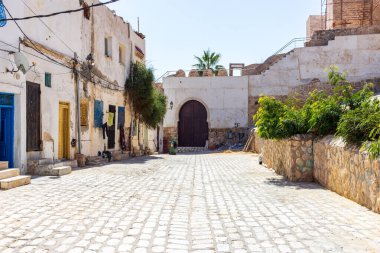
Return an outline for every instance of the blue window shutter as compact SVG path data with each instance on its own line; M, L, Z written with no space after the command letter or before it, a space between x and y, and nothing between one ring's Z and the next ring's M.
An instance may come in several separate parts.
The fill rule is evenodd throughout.
M118 107L118 126L122 126L120 125L124 126L125 124L125 107Z
M46 87L50 87L50 89L52 85L51 83L52 81L52 77L51 73L45 72L45 85Z
M103 122L103 101L95 100L94 105L94 127L97 128L102 128Z

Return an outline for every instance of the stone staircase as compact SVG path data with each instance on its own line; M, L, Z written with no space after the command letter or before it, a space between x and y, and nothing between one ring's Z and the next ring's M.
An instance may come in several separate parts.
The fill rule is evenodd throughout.
M30 184L31 182L31 178L30 176L20 175L20 170L18 169L9 169L8 166L8 162L0 162L0 189L3 190L7 190L21 186Z
M55 161L52 159L41 159L39 160L34 160L28 161L28 173L33 175L44 176L62 176L70 174L72 172L72 168L74 168L78 167L77 161L75 160L69 160Z
M177 149L177 153L190 153L203 152L207 152L209 149L205 147L178 147Z

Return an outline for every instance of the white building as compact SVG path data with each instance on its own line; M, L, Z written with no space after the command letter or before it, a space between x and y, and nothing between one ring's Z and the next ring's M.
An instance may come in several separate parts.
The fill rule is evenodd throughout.
M131 61L145 61L145 40L143 36L135 32L130 25L104 5L71 14L64 14L42 19L31 19L18 22L22 32L13 21L8 21L6 25L0 28L0 49L5 50L0 52L0 95L2 99L13 98L12 109L8 129L14 133L2 146L6 151L7 156L0 159L10 161L13 166L21 168L26 173L28 161L43 159L74 159L78 149L78 132L80 128L81 152L87 156L97 156L98 152L105 150L118 153L121 149L128 149L131 115L124 94L124 85L129 74ZM100 2L96 0L76 1L19 1L3 0L4 5L15 18L56 12L88 6ZM144 126L138 126L142 133L140 141L134 137L135 150L148 147L155 152L156 130L144 130ZM15 54L20 51L27 59L31 66L25 76L15 65ZM80 101L81 109L80 114L82 126L78 127L77 101ZM121 147L120 134L124 131L126 147ZM92 66L87 59L90 54L96 63ZM78 77L73 73L72 68L76 65L79 72ZM103 126L107 123L108 130L103 138ZM77 96L77 78L79 85L79 100ZM78 64L74 63L76 53ZM7 109L2 109L4 116Z
M332 65L336 65L343 71L348 71L348 81L357 82L370 80L375 82L375 89L380 90L380 29L373 29L373 34L365 34L355 35L355 32L362 33L360 29L347 31L352 35L336 36L334 40L326 41L326 45L297 48L284 55L279 55L274 62L253 65L255 69L246 70L247 76L191 77L170 76L163 79L163 87L170 103L172 102L173 108L167 112L164 122L164 142L167 147L172 139L179 139L179 146L188 146L202 147L207 144L211 146L228 143L238 142L247 137L248 129L254 126L252 118L259 108L258 100L261 95L274 96L278 98L285 98L292 93L297 93L305 97L316 88L326 88L327 75L326 70Z

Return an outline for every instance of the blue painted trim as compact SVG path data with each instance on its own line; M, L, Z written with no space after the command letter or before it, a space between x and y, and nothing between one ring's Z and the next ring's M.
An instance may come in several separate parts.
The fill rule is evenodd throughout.
M11 106L7 105L1 105L0 103L0 108L10 109L11 119L11 128L10 133L11 131L10 146L10 154L11 160L7 162L9 162L9 167L12 168L13 168L14 164L14 94L8 93L1 93L0 91L0 96L1 94L8 95L12 95L12 99Z

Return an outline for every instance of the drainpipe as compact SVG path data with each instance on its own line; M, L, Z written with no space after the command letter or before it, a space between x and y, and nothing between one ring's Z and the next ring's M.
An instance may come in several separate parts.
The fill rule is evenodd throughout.
M78 57L77 53L74 53L74 58L75 62L74 67L74 76L76 83L76 99L77 97L76 106L77 127L77 131L78 137L77 135L78 143L78 154L81 154L81 130L80 107L80 91L79 72L77 68L78 66Z

